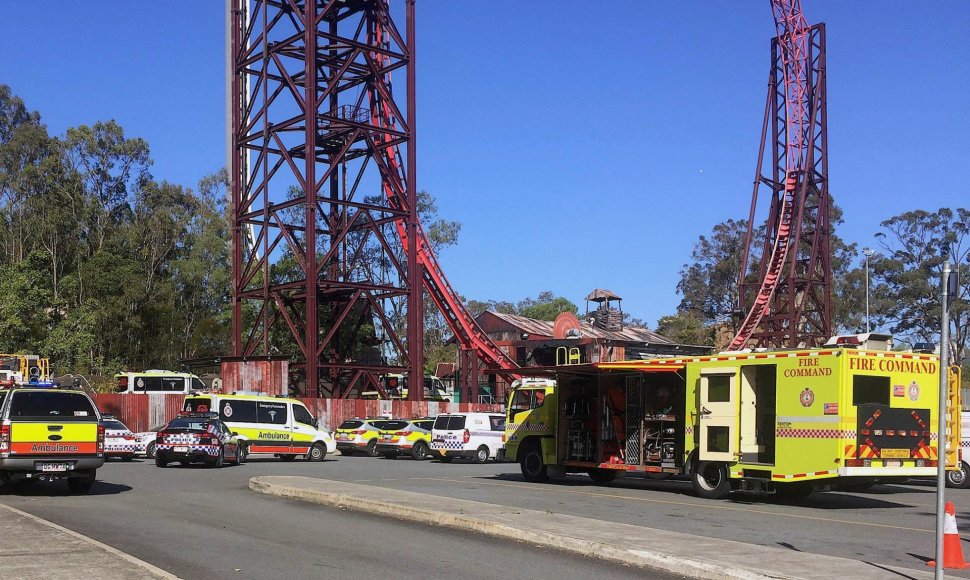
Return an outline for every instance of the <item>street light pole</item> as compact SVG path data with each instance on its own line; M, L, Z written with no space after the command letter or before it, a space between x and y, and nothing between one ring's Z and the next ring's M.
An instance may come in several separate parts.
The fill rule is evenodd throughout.
M865 256L865 285L866 317L866 334L870 333L870 301L869 278L869 259L874 254L874 250L867 248L863 248L862 251Z
M938 425L938 454L936 504L936 540L935 544L936 568L934 576L936 580L942 579L944 575L944 528L946 444L948 440L947 423L946 418L948 398L949 358L949 309L951 287L956 288L951 279L951 264L948 258L944 265L942 280L940 355L940 371ZM957 446L960 442L954 442Z

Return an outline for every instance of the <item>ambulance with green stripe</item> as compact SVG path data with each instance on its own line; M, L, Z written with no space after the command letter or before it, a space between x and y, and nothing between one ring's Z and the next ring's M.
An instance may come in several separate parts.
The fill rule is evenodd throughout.
M888 351L889 336L844 336L827 347L766 352L733 352L703 357L657 359L558 366L548 373L556 382L554 387L526 382L513 386L507 410L506 455L519 463L525 479L539 482L557 474L586 473L597 482L609 482L619 474L637 472L660 477L689 476L697 496L721 499L734 490L783 494L796 497L831 489L858 490L880 481L934 476L940 460L950 469L957 469L960 437L960 369L941 369L938 355ZM945 446L941 448L938 430L939 388L942 371L948 384Z
M261 393L231 394L192 393L185 398L183 410L189 412L218 412L221 419L233 433L237 434L244 456L255 454L270 454L287 461L303 456L307 461L319 461L336 450L336 443L331 432L319 429L318 422L301 401L292 398L276 397Z

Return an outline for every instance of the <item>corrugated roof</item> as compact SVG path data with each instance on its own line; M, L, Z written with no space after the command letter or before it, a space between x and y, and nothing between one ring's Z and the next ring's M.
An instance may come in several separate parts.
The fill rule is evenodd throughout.
M608 331L594 326L580 318L581 330L583 338L590 338L631 342L643 342L657 344L673 344L672 341L646 328L636 327L625 327L618 331ZM526 333L547 336L553 336L553 322L538 320L510 314L488 311L491 314Z

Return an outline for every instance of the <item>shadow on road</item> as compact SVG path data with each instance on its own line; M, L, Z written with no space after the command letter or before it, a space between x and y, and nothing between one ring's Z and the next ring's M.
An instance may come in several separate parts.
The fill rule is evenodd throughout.
M25 480L18 482L12 483L0 488L0 496L8 495L26 497L51 497L74 496L80 497L89 496L99 496L116 495L133 490L131 486L107 482L98 480L88 493L71 493L64 481L49 482L29 481Z
M873 491L868 491L864 494L839 492L817 492L806 498L795 499L777 495L754 493L735 492L725 500L707 500L694 496L689 482L676 479L656 480L632 477L621 478L607 484L597 483L583 476L568 476L564 479L554 479L542 485L553 485L567 487L583 487L609 489L637 490L659 492L695 497L699 502L714 501L725 501L739 505L786 505L825 510L850 510L872 508L910 508L915 506L909 504L889 501L871 496ZM526 482L521 475L513 473L505 473L481 477L480 479ZM889 493L876 491L875 495L889 495ZM874 489L891 486L876 486Z

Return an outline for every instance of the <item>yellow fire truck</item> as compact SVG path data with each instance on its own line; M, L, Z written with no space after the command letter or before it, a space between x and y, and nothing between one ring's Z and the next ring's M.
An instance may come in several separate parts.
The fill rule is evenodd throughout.
M506 457L519 463L524 477L532 482L570 473L587 473L597 482L608 482L624 471L690 476L696 494L709 498L724 498L732 489L802 496L834 485L863 487L881 478L933 477L940 459L937 424L940 365L937 355L837 348L735 353L693 358L673 358L563 366L550 371L554 381L517 381L507 404ZM959 368L947 369L949 387L946 465L956 470L960 436Z

